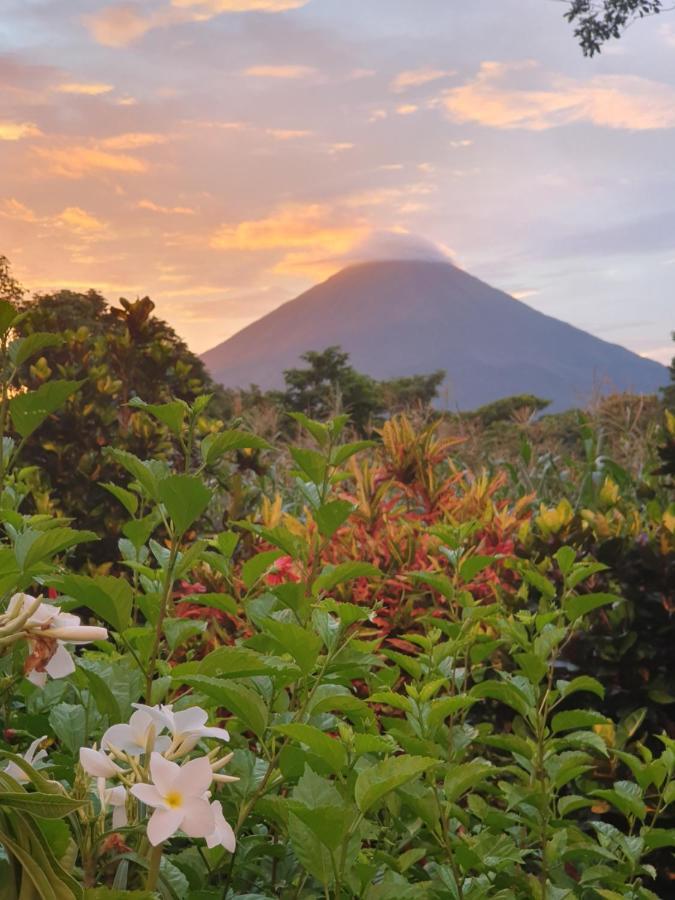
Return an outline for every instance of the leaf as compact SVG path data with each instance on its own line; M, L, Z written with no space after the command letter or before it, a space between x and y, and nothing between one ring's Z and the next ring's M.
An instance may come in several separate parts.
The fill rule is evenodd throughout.
M336 466L339 466L352 456L365 449L377 446L377 442L370 440L363 440L345 444L335 449L331 458L331 463Z
M283 553L277 549L274 550L264 551L246 561L242 567L241 574L242 581L249 591L258 580L272 565Z
M57 380L50 380L35 390L18 394L11 399L9 405L13 426L16 431L23 438L27 438L53 413L62 407L68 398L81 387L84 381Z
M27 530L20 535L16 542L15 551L17 560L23 571L27 571L36 565L46 560L50 560L55 556L81 543L97 540L100 538L94 532L86 531L80 531L67 527L60 527L42 532Z
M329 443L330 437L328 429L326 426L319 422L311 419L301 412L289 412L288 415L301 425L304 429L310 433L321 447L325 447Z
M77 606L84 606L91 610L101 619L107 622L119 632L124 631L129 625L133 603L133 589L125 579L112 576L97 575L93 577L81 575L67 574L58 578L49 579L47 583L73 599ZM75 604L65 604L71 606Z
M566 546L562 546L555 552L554 556L563 575L567 575L570 571L574 563L576 556L576 552L572 547Z
M269 657L244 647L234 646L225 646L214 650L201 660L198 667L198 674L215 677L226 678L250 677L260 675L266 675L270 673Z
M484 781L486 776L496 770L490 763L478 760L468 762L455 765L445 779L444 784L444 791L447 801L451 803L455 802L467 791Z
M18 368L29 359L36 354L49 347L56 346L62 343L63 339L60 335L54 333L44 332L35 332L31 334L13 341L8 348L8 355L13 365Z
M604 699L605 691L604 686L597 680L589 676L578 676L568 682L563 680L556 681L556 687L560 693L561 698L565 698L576 692L588 692L593 693L601 699Z
M105 680L91 668L80 666L79 669L84 675L88 682L88 686L96 704L98 711L103 715L108 717L110 724L115 724L121 722L123 718L117 700Z
M74 755L78 753L80 748L86 744L86 713L83 706L66 703L59 703L50 710L49 723L54 732L64 746Z
M643 838L645 842L645 846L650 850L660 849L666 847L675 847L675 828L661 829L663 828L646 829Z
M428 757L406 756L398 756L387 759L363 770L358 775L354 789L354 795L356 803L360 811L365 813L386 795L392 791L413 780L431 768L438 765L440 761Z
M308 675L314 668L322 643L321 639L312 631L291 622L283 622L269 618L264 620L263 625L264 632L272 637L277 644L294 658L304 675Z
M592 710L577 709L560 712L554 715L551 724L552 732L557 733L563 731L581 729L600 724L606 724L609 720L602 714Z
M218 706L226 709L233 713L243 724L246 728L251 730L259 737L263 736L267 727L268 711L262 698L257 692L236 682L202 675L185 675L180 680L215 700Z
M158 489L159 500L164 504L178 534L183 535L188 529L205 511L211 499L212 493L197 476L187 475L171 475L159 482Z
M105 489L115 497L125 508L129 515L134 516L138 508L138 498L136 494L120 486L113 483L98 483Z
M642 791L638 785L632 782L624 781L615 781L612 789L594 790L591 796L596 796L606 800L620 811L627 817L633 816L643 822L647 811L645 804L642 798Z
M469 708L476 702L475 698L465 695L440 698L432 701L428 716L428 722L431 729L444 721L447 717L465 709Z
M330 538L344 523L355 508L353 504L344 500L335 500L322 505L314 512L314 517L320 532L323 537Z
M16 792L0 791L0 807L5 807L16 810L29 813L40 818L49 819L60 819L81 808L85 805L87 801L75 800L68 797L36 792Z
M3 299L0 302L0 336L4 337L20 314L14 305L9 300Z
M215 434L209 435L202 441L201 448L202 459L208 465L212 465L226 453L234 450L249 449L256 449L260 450L271 449L271 445L262 438L241 430L228 430Z
M163 625L163 632L166 638L168 646L172 652L178 647L186 643L190 638L203 633L207 626L206 620L197 620L178 618L165 618Z
M571 597L564 603L564 611L568 621L573 622L579 618L600 607L619 602L621 598L611 594L603 593L591 593Z
M527 697L514 685L503 681L487 680L475 685L471 690L471 696L482 699L487 698L495 699L509 706L525 718L530 710L530 705Z
M140 409L148 413L167 426L172 433L179 436L183 429L186 415L188 411L187 404L182 401L176 400L161 404L146 403L138 397L134 397L129 401L128 405L133 408Z
M274 730L284 735L304 744L330 766L331 770L336 774L343 770L347 762L347 752L339 739L333 738L311 725L299 723L291 723L291 724L275 726Z
M340 584L360 577L375 578L382 576L381 570L372 564L363 562L348 562L333 566L326 566L314 582L312 592L315 597L322 592L327 593Z
M309 479L314 484L318 486L322 485L326 474L327 462L324 456L317 451L295 447L291 447L290 450L291 457L298 467Z
M465 560L461 565L459 570L459 574L462 580L467 583L472 581L474 577L494 562L496 561L496 557L483 555L474 555Z

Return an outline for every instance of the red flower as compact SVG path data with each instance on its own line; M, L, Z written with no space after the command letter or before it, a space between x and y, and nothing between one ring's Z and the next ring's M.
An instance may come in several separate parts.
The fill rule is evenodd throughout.
M293 560L290 556L282 556L277 559L270 568L265 576L265 580L268 585L273 586L288 582L298 582L300 577L295 570L295 564Z

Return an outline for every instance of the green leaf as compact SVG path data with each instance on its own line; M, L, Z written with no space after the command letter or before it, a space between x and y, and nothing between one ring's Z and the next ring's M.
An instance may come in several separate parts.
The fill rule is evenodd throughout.
M84 381L57 380L50 380L35 390L18 394L11 399L9 405L13 426L16 431L23 438L27 438L52 414L61 408L69 397L81 387Z
M330 766L331 770L336 774L342 771L346 765L347 755L345 748L339 740L328 735L311 725L299 723L291 723L291 724L275 726L274 730L294 740L304 744Z
M335 500L321 505L313 514L320 532L323 537L330 538L344 523L355 508L353 504L344 500Z
M289 449L293 460L298 467L309 479L314 484L320 487L323 483L326 474L327 462L324 456L320 453L313 450L293 447Z
M570 681L558 680L556 683L556 687L560 693L561 698L565 698L576 692L588 692L593 693L601 699L604 699L605 689L603 685L597 680L589 676L578 676Z
M292 622L284 622L268 618L263 621L263 631L272 637L277 645L284 651L290 654L297 663L304 675L308 675L314 668L322 644L321 640L314 632Z
M269 674L271 669L268 661L269 657L244 647L234 646L224 646L213 651L202 659L198 667L198 674L224 678L234 678L249 677Z
M60 577L48 579L47 583L77 602L63 605L66 606L84 606L91 610L101 619L113 626L118 632L122 632L129 626L133 601L133 589L125 579L112 576L97 575L92 577L83 575L66 574Z
M50 710L49 723L54 732L64 746L74 755L78 753L80 748L86 744L86 713L83 706L66 703L59 703Z
M159 499L164 505L174 524L177 533L182 536L188 529L205 511L211 499L212 493L197 476L187 475L171 475L159 482L158 489Z
M611 789L593 791L592 795L604 799L618 809L627 817L632 816L643 822L647 809L642 798L642 791L638 785L632 782L624 781L616 781Z
M206 620L197 620L181 618L166 618L163 623L163 632L166 638L169 648L172 652L178 647L186 643L190 638L203 633L207 626Z
M646 829L643 838L645 842L645 846L650 850L660 849L666 847L675 847L675 828L661 829L663 828Z
M573 622L579 618L598 608L618 602L622 599L612 594L602 593L591 593L571 597L564 603L564 611L568 621Z
M288 415L301 425L304 429L310 433L321 447L325 447L329 443L330 437L328 429L326 426L319 422L311 419L301 412L289 412Z
M354 795L356 803L360 811L365 813L383 798L388 793L415 779L431 768L439 764L439 760L427 757L405 756L389 758L363 770L358 775L354 789Z
M147 496L152 500L159 501L158 484L158 480L152 465L151 461L143 461L133 454L127 451L116 448L108 448L106 452L112 459L127 470L141 487Z
M113 483L100 483L99 484L116 498L125 508L129 515L134 516L138 508L138 498L136 494L120 486Z
M530 710L530 704L526 696L513 684L503 681L488 680L482 682L471 689L471 696L482 699L489 698L497 700L512 708L525 718Z
M444 791L447 801L452 803L457 801L464 793L485 780L486 776L494 772L494 767L489 763L478 760L459 764L452 767L444 782Z
M20 314L14 305L9 300L3 299L0 302L0 336L4 337Z
M121 722L123 718L116 698L112 691L104 679L91 668L80 666L79 669L87 680L89 689L93 697L99 712L108 717L110 724L115 724Z
M326 566L313 584L312 593L316 596L320 593L325 593L329 592L342 583L362 577L371 578L379 578L382 574L381 570L372 564L363 562L348 562L333 566Z
M60 335L46 332L36 332L13 341L9 346L8 351L9 358L15 367L19 367L34 355L49 347L56 346L62 343L63 339Z
M271 448L270 444L262 438L244 431L236 430L228 430L219 433L209 435L202 441L201 448L202 459L207 465L211 465L218 461L225 453L235 450L250 449L262 450Z
M465 560L461 565L459 570L459 574L462 580L467 583L472 581L475 576L495 562L496 557L483 555L474 555Z
M29 813L40 818L49 819L60 819L81 808L85 805L86 801L75 800L68 797L36 792L16 792L0 791L0 807L7 808Z
M176 400L161 404L146 403L138 397L130 399L128 406L145 411L167 426L172 433L178 436L182 433L188 408L186 404L182 401Z
M557 733L564 731L587 728L597 724L606 724L610 721L607 717L600 713L592 710L578 709L561 712L554 715L551 724L552 732Z
M469 709L476 702L475 698L465 695L451 697L443 697L432 701L428 716L428 723L431 728L435 727L446 719L447 717L465 709Z
M46 560L50 560L55 556L81 543L97 540L100 538L94 532L86 531L80 531L67 527L60 527L42 532L37 532L29 529L23 532L17 539L15 546L16 559L23 571L27 571L36 565Z
M280 556L284 555L279 549L264 551L246 561L242 567L241 574L242 581L248 590L252 588L258 580L272 565Z
M566 546L562 546L555 552L554 556L563 575L567 575L570 571L574 563L576 556L576 552L572 547Z
M345 444L335 449L331 457L331 463L336 466L340 466L349 458L363 450L372 447L377 446L377 442L370 440L362 440L360 441Z
M268 711L262 698L257 692L236 682L200 675L187 675L181 677L182 681L215 700L217 705L233 713L243 724L246 728L251 730L259 737L263 736L267 727Z

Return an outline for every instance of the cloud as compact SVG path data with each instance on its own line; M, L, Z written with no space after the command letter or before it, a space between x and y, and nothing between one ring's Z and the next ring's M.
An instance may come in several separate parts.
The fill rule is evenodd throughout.
M70 82L65 82L54 87L55 91L61 93L91 96L96 96L108 93L114 89L112 85L104 83Z
M587 122L601 127L632 130L651 130L675 127L675 87L641 77L626 75L598 75L584 81L559 75L542 73L536 61L514 63L484 62L474 79L461 86L446 91L443 96L444 107L452 119L459 122L471 122L498 129L519 129L538 131L580 122ZM513 83L514 76L533 73L539 87L532 88Z
M24 122L0 121L0 141L17 141L25 138L41 136L41 131L34 123Z
M210 242L211 246L219 249L252 251L306 248L345 251L364 235L364 226L352 223L338 224L334 219L334 210L328 205L316 203L292 203L280 207L269 215L260 219L243 221L235 225L226 225L217 230Z
M396 109L397 114L404 116L413 114L418 111L419 107L414 104L400 104Z
M143 16L135 5L127 3L110 6L93 15L85 17L84 23L97 43L111 47L123 47L133 42L158 25L160 21L154 16Z
M0 215L6 218L26 223L35 223L40 220L33 211L27 206L19 201L15 198L8 198L0 203Z
M288 65L257 65L251 66L243 70L243 74L250 77L293 80L306 78L316 74L316 69L310 66L302 65L286 64Z
M143 199L136 204L137 208L142 209L161 214L168 215L195 215L195 210L188 207L178 206L170 207L159 205L148 199Z
M105 149L118 150L127 150L140 148L165 143L169 140L169 136L157 133L130 132L117 135L100 140L98 144Z
M67 207L61 214L56 217L55 221L60 224L77 233L83 233L98 232L102 230L106 227L103 222L79 207Z
M266 133L273 137L275 140L286 141L305 138L311 136L313 132L306 130L280 129L276 128L266 128Z
M279 13L300 8L308 4L311 0L172 0L173 7L183 8L194 8L206 15L213 16L228 12L254 12Z
M75 145L60 147L35 147L34 151L47 165L52 173L61 177L77 179L96 172L113 172L138 174L147 171L148 167L144 161L126 154L108 152L95 146L85 146Z
M411 88L422 86L449 76L455 74L454 71L449 71L424 67L416 69L402 71L394 78L391 84L391 89L395 92L402 92Z

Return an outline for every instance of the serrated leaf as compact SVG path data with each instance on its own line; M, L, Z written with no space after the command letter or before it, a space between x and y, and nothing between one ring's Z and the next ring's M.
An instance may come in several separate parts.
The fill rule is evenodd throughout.
M371 578L379 578L382 574L381 570L372 564L363 562L347 562L334 566L327 566L313 583L312 592L315 596L322 592L327 593L340 584L362 577Z
M605 593L592 593L570 597L564 604L564 612L570 622L574 622L579 618L584 616L596 609L618 602L620 598L614 595Z
M557 733L564 731L589 728L595 725L605 724L609 721L606 716L596 711L583 709L563 711L554 715L551 724L552 732Z
M322 643L321 639L312 631L292 622L284 622L269 618L263 622L263 631L272 637L282 650L290 654L297 663L304 675L308 675L314 668Z
M246 588L250 590L258 580L272 565L280 557L285 554L276 548L275 550L264 551L246 561L242 567L241 572L241 577Z
M122 504L129 515L134 516L138 508L138 498L136 494L120 486L113 483L100 483L100 486L110 493Z
M59 527L48 531L36 532L29 529L21 534L17 540L15 546L16 558L23 571L27 571L36 565L52 558L81 543L99 540L98 534L88 531L80 531L67 527Z
M133 408L140 409L146 412L168 427L171 432L176 435L180 435L183 429L188 408L186 404L182 401L176 400L161 404L147 403L137 397L130 400L128 405Z
M63 338L58 334L46 332L34 332L34 333L12 341L8 349L8 354L11 361L15 367L19 367L34 355L49 347L57 346L63 342Z
M81 387L84 381L57 380L50 380L35 390L17 394L10 400L9 407L14 429L23 438L27 438L52 414L61 408L69 397Z
M187 475L171 475L159 482L158 489L158 495L160 500L164 505L179 535L183 535L194 522L205 512L213 494L197 476Z
M324 504L314 511L313 515L322 536L326 538L332 537L335 532L343 525L355 508L353 504L347 501L338 499Z
M263 736L267 727L268 711L262 698L257 692L237 682L203 675L186 675L181 677L181 681L215 700L217 705L233 713L244 725L259 737Z
M365 769L358 774L354 789L354 797L359 810L365 813L381 800L385 795L415 779L440 763L437 759L427 757L407 756L401 756L389 758Z
M85 805L86 801L75 800L68 797L36 792L18 792L0 791L0 807L26 812L39 818L50 819L60 819L81 808Z
M314 753L327 763L333 772L337 774L343 770L347 761L347 753L339 739L333 738L313 726L302 723L293 723L285 725L274 726L275 731L307 746Z

